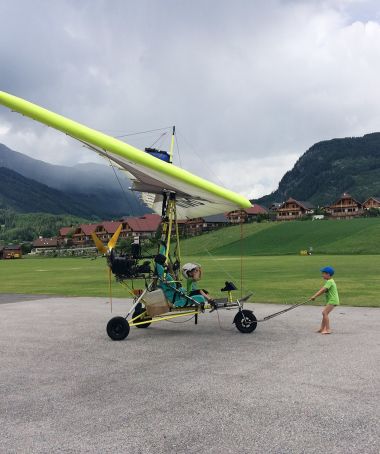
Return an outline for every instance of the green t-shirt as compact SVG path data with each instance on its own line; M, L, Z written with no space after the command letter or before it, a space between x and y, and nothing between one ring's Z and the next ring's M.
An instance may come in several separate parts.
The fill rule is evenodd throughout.
M339 297L337 287L335 282L332 278L327 280L324 286L327 290L325 294L326 300L326 304L336 305L340 305Z

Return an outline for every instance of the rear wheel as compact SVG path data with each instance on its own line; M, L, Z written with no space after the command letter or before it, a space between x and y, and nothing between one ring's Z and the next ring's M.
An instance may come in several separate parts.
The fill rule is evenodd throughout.
M252 311L246 310L242 310L237 313L235 317L234 322L238 330L243 333L250 333L254 331L256 329L257 325L257 320L255 316Z
M113 340L117 341L125 339L128 335L130 330L130 327L127 320L123 317L119 316L113 318L108 322L107 327L107 333L109 337Z
M145 312L145 309L143 308L141 303L137 303L139 304L137 305L132 316L133 319L138 316L144 312ZM149 322L145 323L144 323L136 325L135 324L136 328L145 328L149 327L151 323ZM142 317L135 320L134 323L139 323L146 320L151 320L151 318L149 317Z

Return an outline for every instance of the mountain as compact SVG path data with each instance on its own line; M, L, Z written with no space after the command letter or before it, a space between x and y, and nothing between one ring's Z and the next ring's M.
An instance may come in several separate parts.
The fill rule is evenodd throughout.
M1 183L0 200L0 209L5 208L10 208L17 212L28 213L39 212L43 212L55 214L71 214L86 218L90 218L94 216L87 206L79 202L69 195L57 190L53 189L46 185L39 183L34 180L27 178L8 168L0 167L0 179Z
M317 143L304 153L298 160L292 170L288 171L281 180L277 190L268 195L254 201L265 206L269 206L274 202L282 202L291 197L300 201L309 201L315 206L323 206L331 203L340 197L343 192L348 192L359 201L364 202L368 197L380 195L380 133L374 133L358 137L334 139Z
M135 194L128 190L130 182L124 173L109 166L92 163L80 164L71 167L51 164L35 159L10 149L4 145L0 143L0 167L7 168L30 180L37 182L60 192L76 202L78 206L73 210L77 211L78 207L86 208L86 211L99 218L114 218L129 215L141 215L148 211ZM2 194L2 186L0 186L0 194ZM17 186L13 189L17 192ZM12 183L8 180L8 185ZM27 192L25 196L27 202Z

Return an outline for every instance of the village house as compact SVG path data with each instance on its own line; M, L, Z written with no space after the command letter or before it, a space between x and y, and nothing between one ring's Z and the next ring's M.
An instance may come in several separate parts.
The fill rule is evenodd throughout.
M203 231L205 232L215 230L226 226L230 224L230 222L226 214L222 213L220 214L208 216L204 218Z
M17 259L22 258L22 249L20 245L10 245L6 246L0 247L0 259Z
M362 215L364 211L363 206L360 202L356 201L350 194L344 193L339 199L329 206L325 207L325 212L335 219L351 219L358 216Z
M43 238L41 237L33 241L32 246L32 251L33 253L37 253L48 250L53 250L57 248L58 246L58 239L57 237L49 238Z
M71 245L75 247L84 247L93 246L92 233L95 233L103 243L107 243L112 237L121 224L122 227L119 238L124 239L133 238L135 235L143 238L150 238L155 235L161 222L161 217L156 214L148 214L140 217L132 217L124 218L118 221L107 221L91 224L82 224L77 227L64 227L60 229L57 246L64 245Z
M277 210L276 220L282 221L283 220L292 220L299 219L307 215L314 213L313 206L308 202L302 201L298 201L292 198L290 198L280 206Z
M223 213L221 214L213 215L202 218L198 218L183 220L178 220L179 235L183 237L194 236L199 235L203 233L218 229L219 228L224 227L230 224L228 217Z
M367 210L371 209L379 209L380 211L380 196L375 196L368 198L363 204L363 208Z
M154 237L161 223L161 217L157 214L146 214L139 217L129 217L122 220L123 227L121 233L123 238L138 236L144 238L150 238Z
M270 205L269 210L269 211L274 212L275 212L281 207L282 203L274 202Z
M178 223L179 232L180 236L184 237L191 236L196 236L202 234L203 231L204 219L199 217L199 218L190 219L184 220L179 220Z
M91 235L96 229L99 225L100 224L81 224L79 227L75 228L75 229L72 235L72 243L74 247L83 247L88 246L91 242L92 244L92 239Z
M255 204L251 207L246 209L236 210L227 213L227 217L232 225L233 224L249 222L256 219L260 215L267 214L268 210L260 205Z

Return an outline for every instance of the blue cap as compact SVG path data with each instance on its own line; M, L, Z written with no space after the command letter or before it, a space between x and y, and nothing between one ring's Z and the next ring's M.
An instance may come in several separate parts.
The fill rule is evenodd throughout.
M322 270L319 271L324 272L330 275L330 276L334 275L335 271L332 267L328 266L325 267L320 269Z

